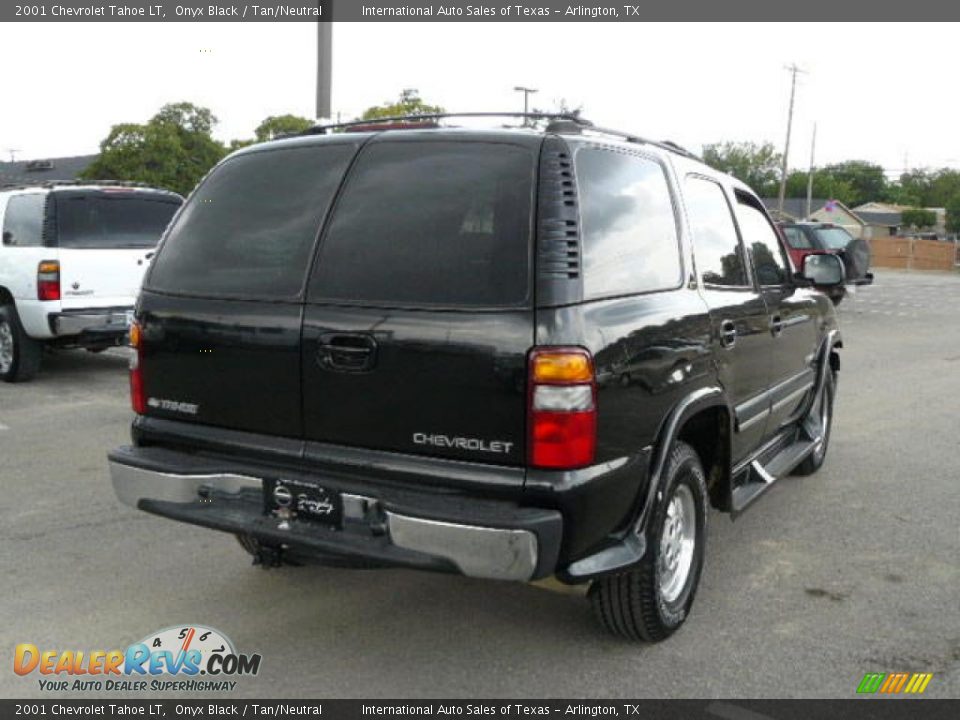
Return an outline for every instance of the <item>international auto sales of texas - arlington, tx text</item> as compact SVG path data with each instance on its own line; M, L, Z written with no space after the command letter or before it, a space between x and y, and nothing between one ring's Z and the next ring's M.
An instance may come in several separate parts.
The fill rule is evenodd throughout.
M601 716L620 716L620 711L617 705L597 705L575 704L555 707L548 705L530 705L515 703L502 705L462 704L441 704L434 705L362 705L361 710L362 715L380 716L497 716L501 717L546 716L559 713L564 715L596 717ZM639 706L623 704L625 715L639 714Z
M590 18L607 17L616 18L620 17L622 7L624 15L639 14L639 6L630 5L614 6L594 6L572 5L559 9L541 6L516 4L493 7L480 5L474 6L450 6L439 4L433 6L405 6L401 5L382 7L365 5L361 7L362 17L422 17L523 18L549 18L557 15Z

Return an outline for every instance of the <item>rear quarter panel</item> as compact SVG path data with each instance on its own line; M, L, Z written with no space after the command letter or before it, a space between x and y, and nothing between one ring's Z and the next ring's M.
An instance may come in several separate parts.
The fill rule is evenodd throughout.
M711 344L711 325L706 307L697 292L681 290L592 302L576 306L539 310L537 318L537 345L576 345L586 347L594 356L598 389L598 429L597 462L605 462L632 455L655 441L663 421L671 409L693 390L713 383L715 377Z

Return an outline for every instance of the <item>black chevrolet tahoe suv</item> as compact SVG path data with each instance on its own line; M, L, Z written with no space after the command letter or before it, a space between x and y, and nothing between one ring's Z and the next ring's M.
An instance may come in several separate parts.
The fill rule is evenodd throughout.
M121 501L152 514L233 534L264 565L311 561L350 567L406 567L522 582L554 575L568 584L592 583L588 595L603 625L628 639L661 640L680 627L691 607L703 565L708 504L736 515L781 477L815 472L823 462L830 435L840 340L834 306L819 290L843 281L837 257L813 253L796 273L760 200L747 186L708 167L680 147L598 128L576 118L553 116L527 128L469 129L448 126L356 132L325 128L237 151L209 172L172 223L144 282L131 332L132 443L109 454L113 485Z

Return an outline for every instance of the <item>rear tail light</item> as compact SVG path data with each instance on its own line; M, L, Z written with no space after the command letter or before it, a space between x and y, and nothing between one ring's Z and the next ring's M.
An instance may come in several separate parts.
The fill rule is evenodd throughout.
M60 266L58 261L43 261L38 264L37 283L37 294L38 300L45 301L61 300L60 277Z
M530 429L529 458L531 465L542 468L569 469L590 465L594 461L596 445L596 390L594 366L589 352L581 348L538 348L531 352L529 362L529 425Z
M129 331L129 340L132 351L129 364L130 378L131 405L134 412L141 415L145 413L146 401L142 373L142 332L138 322L132 322Z

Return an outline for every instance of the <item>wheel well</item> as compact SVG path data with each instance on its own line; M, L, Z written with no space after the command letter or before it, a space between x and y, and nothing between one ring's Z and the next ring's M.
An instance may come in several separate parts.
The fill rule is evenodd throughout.
M829 361L831 369L834 373L838 373L840 370L840 357L836 350L831 350L829 356ZM833 347L840 347L840 345L838 344Z
M14 304L14 300L12 294L4 287L0 286L0 305L10 304Z
M712 506L721 509L727 509L729 493L727 492L730 478L730 426L729 415L724 407L714 406L700 411L685 421L677 436L678 439L692 446L697 453L706 474L708 490Z

